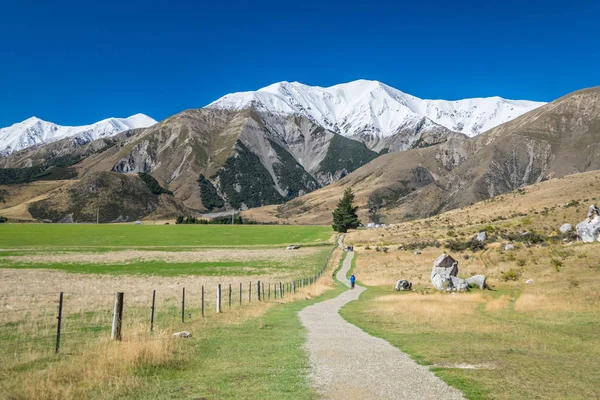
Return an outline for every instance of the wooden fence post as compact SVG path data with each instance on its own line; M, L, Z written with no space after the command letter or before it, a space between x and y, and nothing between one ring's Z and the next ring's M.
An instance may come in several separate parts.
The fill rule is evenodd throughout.
M57 325L56 346L55 351L58 355L59 351L60 345L61 325L62 321L63 297L63 292L60 292L59 300L59 304L57 320Z
M268 287L268 300L272 299L271 298L271 287L269 282Z
M219 284L217 285L216 304L216 311L217 313L221 313L221 284Z
M281 281L279 284L279 297L282 298L283 294L283 289Z
M260 281L261 280L257 281L257 300L260 301L261 301L261 285Z
M231 309L232 301L232 286L233 285L229 284L229 290L228 297L229 303L228 301L229 305L229 309Z
M153 290L152 298L151 313L151 321L150 331L153 332L154 321L155 309L155 295L156 290Z
M121 333L123 312L124 292L117 292L115 298L112 326L111 337L112 340L122 341L122 331Z
M295 279L292 283L292 290L294 294L296 291L296 282Z
M181 317L181 322L184 323L185 321L185 287L183 287L182 290L182 300Z

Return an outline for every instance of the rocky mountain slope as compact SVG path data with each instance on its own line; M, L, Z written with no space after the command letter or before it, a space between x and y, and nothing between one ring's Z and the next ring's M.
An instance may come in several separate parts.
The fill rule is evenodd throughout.
M48 198L33 203L27 208L33 218L46 221L71 223L76 222L101 223L134 221L143 217L166 218L175 218L188 212L181 202L168 193L161 193L155 190L137 175L130 175L107 172L96 172L86 176L78 182L60 189Z
M278 204L326 185L374 159L378 155L363 144L322 128L301 115L275 115L248 110L236 111L207 109L186 110L147 129L130 130L108 138L99 139L82 145L73 138L67 138L47 145L28 148L0 160L0 184L24 184L41 180L66 179L75 178L83 181L98 174L111 173L102 177L104 183L99 186L103 192L120 186L120 175L149 174L172 193L185 209L186 214L208 210L255 207L268 204ZM44 213L34 203L29 211L42 219L61 220L71 213L79 220L90 217L79 209L81 204L72 193L78 186L70 187L70 192L59 200L56 193L43 202ZM137 214L125 206L117 217L149 215L154 207L147 206ZM124 204L140 205L138 199L130 198L135 192L121 191L124 203L110 203L115 207ZM97 207L104 208L109 200L115 200L110 196L99 196ZM74 209L67 207L69 198L79 205Z
M250 108L275 114L289 115L294 113L303 115L323 127L344 136L362 141L370 148L379 152L385 149L389 152L408 149L441 142L452 132L459 132L471 137L511 120L544 104L539 102L507 100L498 97L469 99L455 101L435 100L423 100L376 81L360 80L327 88L309 86L296 82L280 82L253 92L245 92L229 94L208 105L207 108L235 110Z
M12 153L32 146L54 142L66 138L72 138L81 144L90 142L97 139L110 137L124 131L140 128L145 128L156 124L155 120L143 114L137 114L126 118L111 118L100 121L90 125L80 126L62 126L33 117L21 122L6 128L0 128L0 156L4 156Z
M250 211L250 217L267 220L289 220L308 223L329 222L331 212L345 188L353 187L365 221L369 219L369 213L382 216L384 220L395 221L427 216L466 205L545 180L579 172L600 169L600 86L572 93L474 138L453 138L444 143L425 148L384 155L329 186L277 207Z

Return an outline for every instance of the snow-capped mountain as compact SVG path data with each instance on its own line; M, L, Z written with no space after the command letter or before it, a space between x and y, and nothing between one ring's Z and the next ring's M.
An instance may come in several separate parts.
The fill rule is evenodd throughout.
M150 127L158 122L153 119L143 114L137 114L126 118L111 118L100 121L90 125L80 126L62 126L33 117L21 122L6 128L0 128L0 156L5 156L19 150L39 144L44 144L52 142L68 137L74 137L84 143L100 138L113 136L121 132L132 129Z
M540 102L507 100L497 97L468 99L455 101L435 100L423 100L400 91L377 81L359 80L326 88L309 86L296 82L279 82L253 92L241 92L227 95L205 107L237 110L252 106L259 110L282 114L298 113L302 114L324 127L345 136L362 140L372 148L376 148L378 140L389 138L400 133L404 135L409 131L438 130L442 127L472 137L517 117L544 104Z

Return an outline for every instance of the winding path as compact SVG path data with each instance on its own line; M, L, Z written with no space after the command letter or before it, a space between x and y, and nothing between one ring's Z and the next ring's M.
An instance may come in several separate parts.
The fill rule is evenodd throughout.
M347 290L335 298L318 303L303 309L300 313L300 318L308 333L307 347L311 365L311 378L314 386L323 399L463 399L462 394L439 379L426 367L417 364L405 354L384 340L369 335L354 325L344 320L339 314L340 307L358 298L365 288L357 285L354 290ZM348 252L342 267L335 277L349 288L347 276L354 253ZM343 238L339 239L340 246Z

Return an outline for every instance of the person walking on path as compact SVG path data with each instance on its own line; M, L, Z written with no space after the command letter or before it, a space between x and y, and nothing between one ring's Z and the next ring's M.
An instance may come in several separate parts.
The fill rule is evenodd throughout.
M349 279L349 280L351 284L351 289L354 289L355 287L355 283L356 279L354 275L355 274L352 274Z

